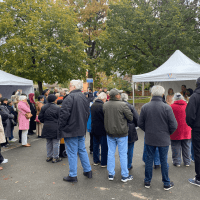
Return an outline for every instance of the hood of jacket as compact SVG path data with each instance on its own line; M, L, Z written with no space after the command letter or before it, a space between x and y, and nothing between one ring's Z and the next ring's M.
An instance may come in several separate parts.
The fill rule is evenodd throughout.
M179 105L186 105L187 104L186 101L182 100L181 100L174 101L174 104Z

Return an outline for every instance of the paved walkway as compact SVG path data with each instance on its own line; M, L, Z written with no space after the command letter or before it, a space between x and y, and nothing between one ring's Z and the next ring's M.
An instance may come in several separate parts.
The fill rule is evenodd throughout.
M163 186L160 169L154 170L153 173L153 177L150 189L146 189L143 184L144 176L144 164L142 161L143 142L144 134L141 130L138 130L139 140L136 142L133 161L133 168L130 173L135 178L131 181L126 183L121 183L120 166L118 154L116 152L116 175L114 181L108 181L107 176L107 169L99 166L92 166L93 174L93 179L87 179L83 174L82 168L79 159L78 164L78 183L73 184L62 181L63 177L68 175L69 169L67 157L63 161L55 164L46 162L46 139L37 138L37 135L30 136L30 142L32 146L30 148L20 147L18 141L8 149L4 150L3 156L10 161L6 164L2 164L4 169L0 172L0 199L15 200L44 200L48 199L55 200L113 200L127 200L131 199L136 200L143 199L151 199L155 200L168 199L175 199L179 200L188 199L193 199L195 200L200 198L200 188L192 185L188 183L188 178L194 177L194 163L192 163L190 167L186 167L182 164L180 168L174 167L171 161L171 150L169 153L170 179L174 182L175 187L169 191L164 191ZM89 153L89 135L86 136L86 144L88 152ZM89 154L90 162L92 163L92 155ZM16 138L18 138L16 132L15 131Z

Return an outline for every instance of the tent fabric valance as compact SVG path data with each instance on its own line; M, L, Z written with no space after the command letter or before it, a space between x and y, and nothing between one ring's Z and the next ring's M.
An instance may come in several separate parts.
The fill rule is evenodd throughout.
M132 77L132 81L135 82L166 82L164 81L170 82L179 81L192 80L196 80L199 76L200 78L200 64L198 64L193 61L185 55L179 50L176 50L174 54L163 64L160 67L155 70L151 72L139 75L133 75Z

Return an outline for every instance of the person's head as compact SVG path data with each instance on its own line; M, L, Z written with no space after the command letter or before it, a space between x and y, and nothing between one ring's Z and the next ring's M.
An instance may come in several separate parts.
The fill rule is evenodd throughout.
M114 98L120 100L121 98L121 91L120 91L115 88L113 89L111 89L110 92L110 98L113 99Z
M8 99L8 103L7 104L8 106L12 106L13 104L12 100L10 99Z
M42 93L42 95L47 96L48 96L48 95L50 91L47 89L45 89Z
M44 102L44 96L43 95L39 95L38 97L38 101L43 102Z
M2 104L7 105L8 101L8 99L3 97L1 99L1 104L4 105Z
M99 95L102 91L102 88L99 89Z
M190 88L189 87L186 91L186 95L189 97L193 94L193 90Z
M58 98L60 95L60 93L56 93L55 96Z
M173 89L171 88L169 88L168 91L168 95L173 95L174 93Z
M23 93L20 95L23 96L27 97L27 95Z
M128 94L124 93L122 93L121 96L122 101L128 101Z
M60 92L60 96L64 96L65 91L61 90Z
M57 105L61 106L63 101L64 100L57 100Z
M58 93L58 89L56 87L54 90L55 93Z
M151 90L152 96L161 96L162 98L163 94L164 96L165 90L162 86L158 85L154 85L156 86L153 86Z
M71 79L70 84L69 88L70 86L69 90L70 88L70 92L74 90L82 90L83 86L83 84L81 80L72 80Z
M175 93L174 96L174 101L183 100L185 98L179 93Z
M102 100L105 104L107 97L106 93L102 92L100 92L102 93L98 95L98 99Z
M48 97L48 103L55 103L56 105L57 101L57 97L53 94L50 94Z
M186 90L186 85L182 85L181 88L181 89L184 93Z
M107 87L103 88L103 92L107 93L105 92L107 92L107 88L105 88Z
M19 98L19 101L27 102L27 97L25 95L21 95Z
M90 88L88 89L89 93L92 93L92 89Z

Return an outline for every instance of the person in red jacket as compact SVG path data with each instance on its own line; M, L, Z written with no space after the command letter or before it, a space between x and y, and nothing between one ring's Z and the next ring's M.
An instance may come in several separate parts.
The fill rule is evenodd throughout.
M176 93L174 96L174 102L171 106L178 124L178 127L174 133L170 136L171 142L172 155L173 165L177 167L180 167L181 163L181 151L182 153L183 161L185 166L188 167L190 166L190 162L191 142L191 128L187 125L186 120L186 114L185 109L186 111L187 104L185 100L183 100L184 98L180 93Z

